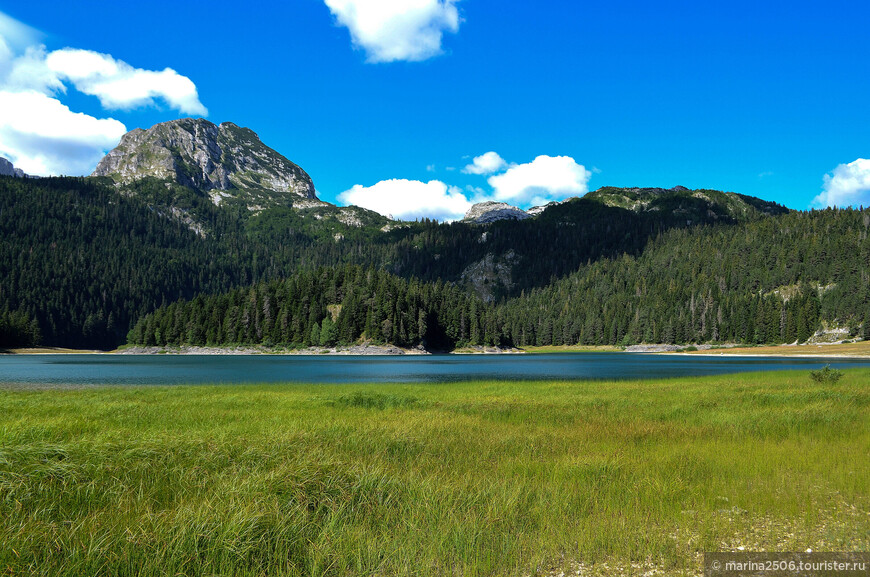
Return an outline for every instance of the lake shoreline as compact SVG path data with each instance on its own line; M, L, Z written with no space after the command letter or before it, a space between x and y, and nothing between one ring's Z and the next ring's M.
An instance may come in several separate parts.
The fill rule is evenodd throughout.
M410 355L415 356L423 355L524 354L521 349L477 346L447 351L432 351L422 348L406 348L390 345L381 345L363 344L348 346L326 347L309 347L301 349L286 349L258 346L216 347L190 346L162 347L148 347L134 346L112 351L106 354L129 355L242 355L311 356L398 356Z
M130 346L110 351L45 347L6 349L0 350L0 355L80 355L84 354L107 355L208 355L223 356L246 355L301 356L393 356L416 355L494 355L588 353L630 353L660 355L701 356L812 357L838 359L847 358L870 358L870 341L860 341L853 343L809 344L801 345L747 346L735 344L721 346L703 345L688 345L684 346L658 344L636 345L624 348L612 346L557 346L514 348L506 348L487 346L464 347L450 351L432 351L421 348L406 348L390 345L363 344L348 346L320 347L309 347L301 349L289 349L251 345L226 347L222 346ZM697 350L685 350L690 347L697 347Z

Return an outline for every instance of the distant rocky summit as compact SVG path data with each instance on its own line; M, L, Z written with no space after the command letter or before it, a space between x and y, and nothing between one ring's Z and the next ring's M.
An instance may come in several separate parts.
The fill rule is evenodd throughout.
M146 130L136 129L123 136L119 145L100 161L92 176L108 176L118 183L127 183L148 177L171 181L208 193L216 205L229 198L241 200L252 210L260 210L272 206L291 205L294 200L316 199L313 182L304 170L261 142L256 133L229 122L216 125L206 120L188 118L158 124Z
M552 201L546 204L529 208L526 212L529 216L536 216L542 213L549 208L555 206L568 202L571 198L561 201Z
M0 175L5 176L14 176L23 178L27 176L21 169L15 168L11 162L5 158L0 157Z
M482 224L489 223L501 220L523 220L531 217L529 214L519 208L500 202L487 201L475 204L467 211L463 219L464 221Z

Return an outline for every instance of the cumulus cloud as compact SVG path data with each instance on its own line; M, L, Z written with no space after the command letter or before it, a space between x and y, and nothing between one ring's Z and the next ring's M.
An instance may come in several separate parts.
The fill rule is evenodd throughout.
M814 199L813 204L818 207L839 206L870 206L870 159L860 158L848 164L841 164L834 169L833 173L824 176L823 192Z
M36 44L37 32L0 12L0 153L28 173L38 175L66 174L73 175L89 173L106 151L115 146L126 131L124 124L112 118L99 118L70 110L61 100L70 86L83 93L96 96L105 109L128 109L144 106L154 106L160 100L179 112L206 115L207 111L200 101L193 81L169 68L159 71L138 69L107 54L70 48L48 52L43 45Z
M168 67L160 72L135 68L106 54L85 50L66 48L49 53L45 60L46 67L56 73L59 79L70 81L79 92L98 97L104 108L129 110L136 107L153 106L156 98L162 99L173 108L183 113L198 115L208 115L207 110L200 101L195 84L188 78Z
M539 156L529 163L516 165L508 163L494 151L475 158L462 172L473 174L490 174L499 171L488 178L490 189L469 185L462 188L436 180L426 182L402 179L385 180L368 187L357 185L338 195L338 202L364 207L395 219L412 220L426 217L444 221L459 220L476 203L491 201L505 202L524 208L584 194L588 191L587 185L592 173L567 156Z
M487 181L494 190L494 199L521 206L540 205L552 201L585 194L588 190L588 182L592 173L569 156L550 156L542 155L537 157L530 163L516 165L509 168L506 172L489 177Z
M358 184L338 195L338 200L345 204L360 206L400 220L413 220L425 217L446 221L461 219L472 204L460 189L437 180L426 182L402 179L383 180L367 188Z
M442 37L445 32L457 33L460 22L460 16L455 5L458 0L323 0L337 21L349 30L353 45L366 51L368 62L421 61L440 54Z
M89 173L107 149L115 146L126 131L125 125L114 119L98 119L85 114L73 112L58 100L35 91L15 92L0 91L0 155L9 158L16 167L34 175L67 174L75 175Z
M66 93L66 87L55 72L46 67L46 53L45 46L30 46L22 54L12 59L8 72L2 79L2 86L3 90L20 91L27 91L32 90L47 94Z
M478 175L491 174L499 171L508 166L506 162L497 152L491 151L473 158L473 161L461 171L468 174L474 174Z

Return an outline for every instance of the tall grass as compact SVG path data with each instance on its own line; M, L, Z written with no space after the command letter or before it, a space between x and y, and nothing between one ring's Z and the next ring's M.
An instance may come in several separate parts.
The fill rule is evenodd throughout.
M674 574L698 572L698 552L742 547L771 550L867 550L870 546L870 370L851 370L836 384L816 384L804 373L772 373L640 382L479 382L441 385L225 386L0 391L0 573L44 575L523 575L573 567L652 566Z

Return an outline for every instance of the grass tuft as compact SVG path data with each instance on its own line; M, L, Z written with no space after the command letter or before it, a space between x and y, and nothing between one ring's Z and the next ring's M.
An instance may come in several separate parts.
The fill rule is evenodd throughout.
M818 383L837 383L843 376L843 372L837 369L832 369L829 364L820 369L809 372L812 380Z

